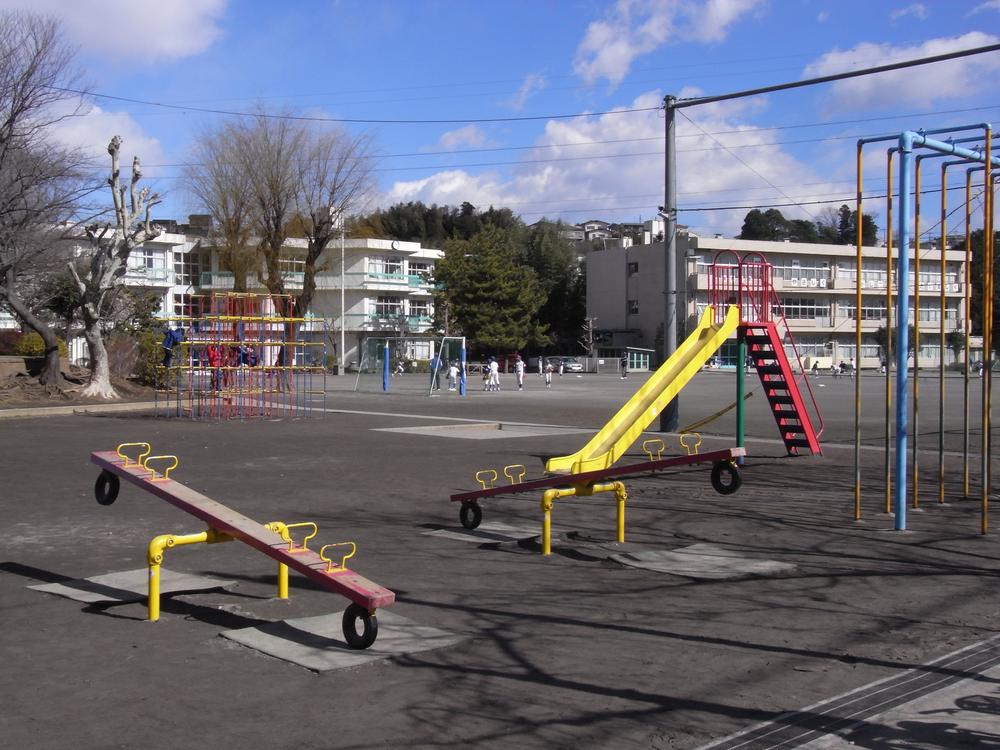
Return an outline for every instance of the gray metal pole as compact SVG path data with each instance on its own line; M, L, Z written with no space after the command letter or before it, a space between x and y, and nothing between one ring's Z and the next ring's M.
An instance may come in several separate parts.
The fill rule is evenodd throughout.
M663 211L665 222L664 238L665 250L663 341L663 361L667 360L677 349L677 255L676 246L677 220L675 117L676 96L668 95L664 98L665 114L665 200ZM678 429L679 419L679 394L665 408L660 416L660 432L673 432Z

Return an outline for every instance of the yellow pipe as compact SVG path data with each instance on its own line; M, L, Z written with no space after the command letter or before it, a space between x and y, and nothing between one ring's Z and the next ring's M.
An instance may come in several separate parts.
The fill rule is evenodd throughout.
M573 496L577 494L580 487L571 487L569 488L554 488L546 490L543 494L541 505L543 515L542 554L546 556L551 555L551 513L554 501L559 498Z
M892 168L893 150L889 149L887 153L887 218L886 255L886 339L885 360L886 364L885 381L885 413L884 418L885 426L884 475L885 492L884 501L884 513L889 514L892 508L891 470L892 459L891 455L892 443L891 433L892 427L891 410L892 398L891 369L892 357L891 349L892 341L892 246L893 172Z
M148 610L148 620L152 622L157 621L160 615L160 570L165 550L173 547L201 543L218 543L232 541L234 537L214 529L209 529L198 533L183 535L164 534L153 538L149 543L147 550L147 561L149 568L148 596L147 600Z
M629 497L624 482L618 481L576 485L568 488L555 488L547 490L543 494L541 505L543 513L542 555L551 555L551 512L555 500L563 497L576 496L583 497L605 492L614 492L616 500L616 539L618 543L624 543L625 513L625 503Z

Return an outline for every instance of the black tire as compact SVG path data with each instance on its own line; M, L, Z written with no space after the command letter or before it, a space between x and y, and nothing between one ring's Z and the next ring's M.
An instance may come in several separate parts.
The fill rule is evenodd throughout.
M481 506L476 501L470 501L466 502L462 502L460 507L459 518L462 526L469 530L474 530L479 526L482 520L483 514Z
M358 604L352 603L345 611L343 617L343 632L346 642L351 648L359 650L367 649L375 642L378 632L378 625L377 618L374 614ZM359 620L363 626L362 632L358 633L357 624Z
M735 493L740 487L742 483L742 475L740 469L734 464L728 461L721 461L714 463L711 474L711 482L713 487L719 494L726 495Z
M113 504L117 498L120 488L120 480L116 475L103 469L96 481L94 491L96 501L100 504L106 506Z

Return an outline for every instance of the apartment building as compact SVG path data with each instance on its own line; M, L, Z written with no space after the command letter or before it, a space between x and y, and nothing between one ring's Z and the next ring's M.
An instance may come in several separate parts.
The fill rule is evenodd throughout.
M808 368L813 360L824 366L857 357L855 345L857 283L862 290L861 316L863 339L859 362L862 367L879 367L882 355L870 335L886 322L886 252L884 247L863 247L860 280L856 271L856 250L853 246L756 241L699 236L686 230L677 233L678 279L684 282L678 296L678 317L685 330L691 330L709 302L710 267L719 252L758 253L773 265L773 283L798 350ZM626 346L658 348L664 313L664 246L662 242L603 252L595 251L587 256L587 315L596 318L604 349L609 354ZM940 251L935 247L920 247L919 311L911 301L911 325L920 317L920 363L935 367L943 354L946 364L956 360L954 353L940 342L941 292ZM964 251L945 250L945 330L964 330ZM722 365L735 365L735 340L725 345L720 353ZM910 248L911 297L916 286L914 251ZM893 269L892 288L897 288Z
M366 336L419 336L430 331L433 321L433 272L435 263L443 254L440 250L422 247L420 243L378 239L348 239L331 243L319 258L316 293L299 335L306 340L323 341L329 354L337 354L343 326L347 362L357 361L360 344ZM168 231L132 251L124 279L126 284L157 294L160 300L159 314L164 317L194 315L199 309L198 298L217 292L231 291L234 287L233 274L222 267L217 249L205 232L193 222L188 225L167 224ZM293 237L286 241L280 263L286 292L293 295L302 289L307 241ZM72 342L70 354L74 361L87 357L83 339ZM249 291L265 292L264 286L254 273L248 279ZM415 358L431 357L430 342L426 352L414 350Z

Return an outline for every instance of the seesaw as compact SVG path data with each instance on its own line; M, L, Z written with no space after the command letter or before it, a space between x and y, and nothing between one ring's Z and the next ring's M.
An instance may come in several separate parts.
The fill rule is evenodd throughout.
M355 542L327 544L314 551L306 545L319 533L316 524L311 522L287 524L280 522L262 524L170 478L170 474L178 465L178 457L171 455L152 456L149 443L123 443L113 451L100 451L91 453L91 461L103 469L95 482L95 498L100 505L110 505L116 501L122 478L203 521L209 527L205 532L183 535L166 534L155 537L149 544L147 558L150 573L148 602L149 620L159 619L159 573L165 549L190 544L241 541L279 562L278 597L288 597L288 568L293 568L317 584L348 599L351 603L343 614L343 632L348 645L356 649L366 649L374 643L378 632L376 609L393 604L395 593L346 568L346 563L356 552ZM350 548L338 561L326 553L336 548ZM300 540L293 538L292 529L299 529Z

